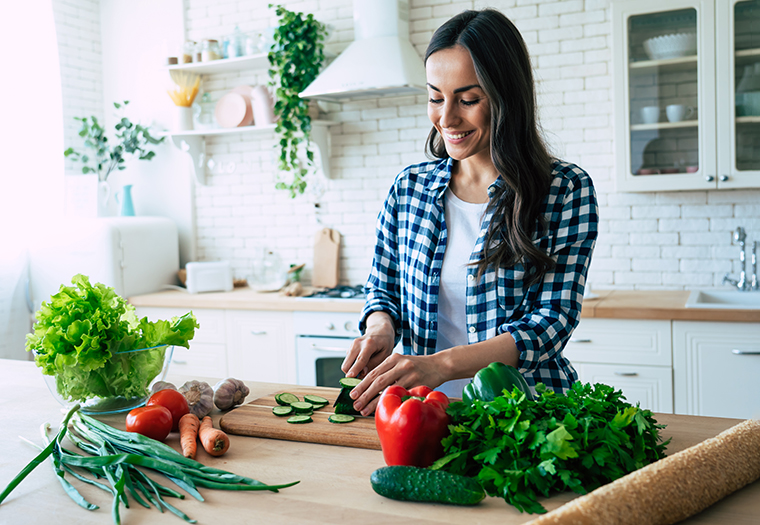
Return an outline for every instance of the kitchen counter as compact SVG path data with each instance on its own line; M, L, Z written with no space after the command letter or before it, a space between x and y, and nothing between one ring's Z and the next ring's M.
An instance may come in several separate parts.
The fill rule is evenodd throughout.
M462 507L393 501L376 495L371 489L369 478L372 471L384 465L381 451L236 436L231 436L231 448L224 457L212 458L199 450L197 459L203 463L272 483L300 480L300 484L277 493L263 492L240 493L202 489L204 504L191 498L171 502L201 524L274 523L300 524L305 523L333 524L348 523L381 524L398 522L421 523L495 523L507 525L529 522L534 516L520 513L501 499L489 497L476 507ZM4 418L0 433L4 447L0 460L0 487L4 487L36 454L36 450L17 436L23 436L37 443L41 442L39 425L49 421L56 429L62 417L61 408L49 393L40 372L30 361L0 360L0 404ZM50 523L109 524L111 497L101 490L73 481L84 497L101 506L99 510L87 511L79 507L65 495L48 461L39 466L17 487L0 507L0 522L17 525ZM658 422L669 425L663 432L664 438L673 437L666 453L671 454L715 435L741 420L657 414ZM745 524L756 523L760 510L760 484L758 480L684 523L722 523ZM132 504L130 509L121 509L122 524L126 525L147 524L184 524L177 516ZM247 383L251 389L250 400L287 387L269 383ZM562 493L542 502L551 510L575 498L573 493ZM124 429L124 415L100 417L105 423ZM172 433L166 442L179 450L177 435ZM180 384L189 378L169 375L168 380ZM222 413L215 411L212 415L217 426Z
M619 290L594 290L595 298L584 298L582 318L642 319L743 322L760 322L760 310L713 308L685 308L690 291L641 291ZM135 306L257 310L292 311L318 311L360 313L364 301L360 299L323 299L285 296L278 293L260 293L247 288L239 288L229 292L194 294L173 290L131 297L129 301Z

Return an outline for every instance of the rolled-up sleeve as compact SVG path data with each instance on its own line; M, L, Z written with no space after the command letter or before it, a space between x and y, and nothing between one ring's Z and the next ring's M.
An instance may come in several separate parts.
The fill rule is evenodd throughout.
M500 333L508 332L513 336L519 352L518 366L521 372L531 372L546 365L548 361L556 359L557 353L562 350L579 320L588 269L597 237L598 207L592 181L583 171L581 176L574 178L573 184L568 186L564 196L557 196L557 201L561 201L561 209L549 223L549 234L553 240L549 253L556 263L554 269L547 273L539 285L537 298L525 315L515 321L506 323L498 329Z
M396 345L401 337L400 287L398 239L398 213L397 206L398 202L395 190L393 188L388 196L378 217L376 225L376 241L371 269L365 288L365 292L367 299L362 311L359 329L363 334L366 328L366 319L373 312L387 312L393 320L396 333Z

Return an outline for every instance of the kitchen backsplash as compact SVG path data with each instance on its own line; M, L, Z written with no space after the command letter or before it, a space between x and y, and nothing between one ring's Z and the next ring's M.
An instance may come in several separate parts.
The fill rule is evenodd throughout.
M601 208L600 234L589 277L593 288L674 289L719 286L725 272L738 274L738 247L732 245L732 231L741 224L748 232L748 240L760 240L760 190L618 193L614 191L612 46L609 0L453 2L446 0L411 0L411 40L422 55L431 35L441 23L464 8L498 7L515 22L529 45L537 79L542 126L555 154L588 170L595 183ZM317 208L313 193L291 201L286 193L274 190L274 138L218 137L208 140L207 153L218 167L208 173L207 186L196 188L198 257L202 260L230 259L238 275L243 277L263 246L276 251L288 263L311 263L314 233L322 226L334 228L342 233L341 274L344 284L363 283L371 261L375 219L394 176L406 165L426 160L422 149L431 124L426 116L425 95L349 102L319 117L339 123L330 128L332 143L331 174ZM63 78L64 117L103 112L102 87L98 77L100 66L98 0L54 0ZM188 38L196 40L230 34L236 25L246 31L261 30L276 22L262 0L186 0L185 22ZM327 50L338 53L353 39L352 0L345 0L282 1L291 10L319 13L319 19L333 27ZM240 84L266 84L266 73L214 75L204 88L217 94ZM66 146L77 143L76 125L66 128Z

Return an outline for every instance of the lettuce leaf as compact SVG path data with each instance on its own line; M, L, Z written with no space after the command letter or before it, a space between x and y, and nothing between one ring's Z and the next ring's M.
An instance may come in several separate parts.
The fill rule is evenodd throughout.
M36 365L46 374L56 378L57 391L65 399L71 401L84 401L93 397L135 397L145 395L150 382L161 372L167 347L158 345L181 346L188 348L198 324L192 312L176 318L151 322L146 318L138 319L134 308L109 287L100 283L90 284L89 277L79 274L72 278L72 286L62 285L57 293L41 305L35 316L34 333L27 335L26 350L34 352ZM151 350L132 351L147 348Z

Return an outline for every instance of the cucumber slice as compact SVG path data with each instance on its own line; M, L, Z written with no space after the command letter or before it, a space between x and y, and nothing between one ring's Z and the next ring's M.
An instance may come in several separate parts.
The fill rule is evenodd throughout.
M283 406L291 404L295 402L299 402L300 400L296 395L287 392L283 392L275 395L275 400L278 404Z
M360 383L361 383L361 379L355 378L344 377L339 380L340 386L348 388L352 388L356 386Z
M314 395L304 395L304 401L311 403L316 406L319 406L328 404L330 402L325 398L320 396Z
M297 424L301 424L308 423L312 422L312 418L308 415L303 414L301 415L295 415L288 418L287 421L288 423Z
M314 405L310 403L302 401L297 401L290 404L290 406L294 409L296 413L304 413L313 411Z
M351 415L341 414L333 414L328 417L328 421L332 423L342 424L343 423L348 423L354 421L355 417Z
M315 411L320 409L328 405L330 403L326 403L324 404L314 404L314 409Z
M286 405L288 406L277 406L273 407L272 412L277 416L288 416L292 414L293 414L294 410L292 406Z

